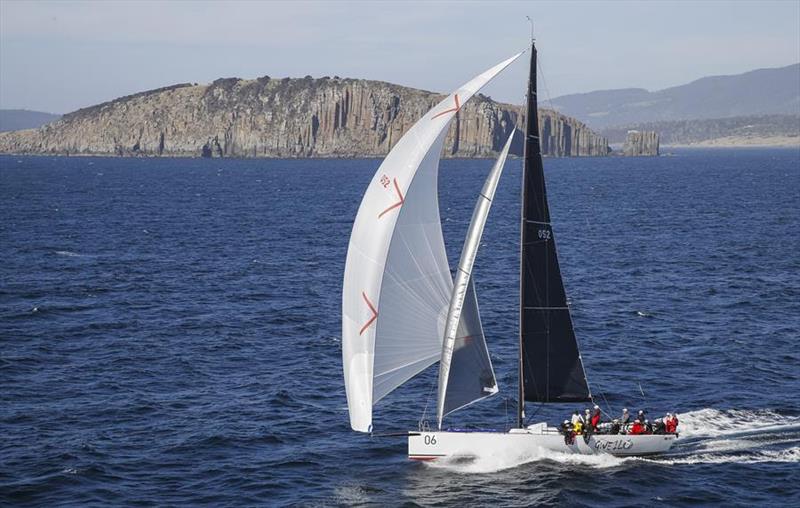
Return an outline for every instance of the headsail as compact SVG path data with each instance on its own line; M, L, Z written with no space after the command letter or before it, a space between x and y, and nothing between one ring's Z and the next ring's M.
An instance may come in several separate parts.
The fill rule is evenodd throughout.
M486 71L458 89L422 117L398 142L384 160L367 188L353 226L345 268L342 301L342 356L351 426L354 430L368 432L372 425L372 406L384 396L437 360L440 356L443 325L452 287L452 281L446 256L439 215L437 190L438 164L448 126L462 105L490 80L519 56L518 54Z
M488 175L475 206L456 273L446 321L439 373L437 412L437 422L440 429L444 415L497 392L496 381L489 357L481 324L471 274L486 221L515 131L513 129L499 157Z
M520 341L520 376L525 381L520 383L520 399L527 401L552 402L574 402L591 400L590 394L571 319L559 266L547 199L539 135L536 87L536 48L532 46L527 102L527 118L525 142L522 213ZM522 402L517 422L522 424Z

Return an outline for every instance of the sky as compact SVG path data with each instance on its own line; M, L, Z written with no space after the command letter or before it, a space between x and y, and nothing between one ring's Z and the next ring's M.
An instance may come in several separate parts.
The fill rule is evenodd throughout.
M220 77L272 77L335 76L374 79L440 92L449 92L477 74L526 47L531 33L526 15L533 19L543 77L544 98L603 89L636 87L655 90L683 84L708 75L736 74L758 68L777 67L800 62L800 0L772 1L534 1L386 2L148 1L36 1L0 0L0 109L20 108L62 113L140 91L183 82L208 83ZM527 63L516 63L486 88L484 93L504 102L522 103Z

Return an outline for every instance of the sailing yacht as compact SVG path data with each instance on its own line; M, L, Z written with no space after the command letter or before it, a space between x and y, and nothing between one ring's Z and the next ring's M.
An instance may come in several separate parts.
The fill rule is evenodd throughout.
M448 128L462 106L487 83L523 54L517 54L470 80L426 113L395 145L376 172L365 193L353 224L344 276L342 302L342 358L351 429L372 433L372 407L395 389L439 360L436 429L421 428L408 433L408 458L420 460L500 454L533 455L543 450L582 454L645 455L664 452L673 445L677 435L592 434L590 438L569 440L546 423L526 424L525 402L554 403L579 403L592 401L572 322L559 267L547 199L539 134L536 86L537 52L532 40L527 95L521 213L519 331L519 382L516 427L500 431L450 431L443 426L446 415L499 392L479 313L472 271L483 230L514 133L513 128L478 197L455 275L451 275L444 244L438 204L438 165Z

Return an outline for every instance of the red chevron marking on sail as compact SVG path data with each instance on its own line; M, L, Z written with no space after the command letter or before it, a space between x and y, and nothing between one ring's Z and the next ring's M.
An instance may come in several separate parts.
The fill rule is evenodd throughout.
M378 313L374 306L370 301L363 290L362 293L362 297L369 308L373 314L371 318L364 324L360 330L359 335L362 335L365 330L377 319Z
M459 111L461 106L459 100L458 94L455 94L454 99L455 97L455 107L444 111L439 113L435 115L431 118L432 120L437 118L438 117L446 114L452 112L457 112Z
M399 199L399 201L395 203L380 213L378 216L379 220L384 215L390 211L403 205L404 203L404 196L400 190L399 185L396 178L394 178L393 181L396 193Z

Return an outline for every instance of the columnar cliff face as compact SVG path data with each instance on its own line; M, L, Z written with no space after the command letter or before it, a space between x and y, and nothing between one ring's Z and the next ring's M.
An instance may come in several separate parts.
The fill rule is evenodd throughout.
M653 131L647 131L629 130L623 148L623 155L628 156L655 156L659 155L659 136L657 132Z
M26 153L233 157L346 157L383 156L426 111L443 99L441 95L382 82L336 78L272 79L265 77L256 80L220 79L209 85L182 84L125 97L70 113L58 121L35 130L0 133L0 153ZM489 156L499 151L514 125L524 125L518 106L498 103L480 94L462 107L447 136L445 156L458 157ZM549 110L541 110L542 151L549 156L587 156L608 154L607 142L578 121ZM518 142L512 152L521 153L522 142Z

